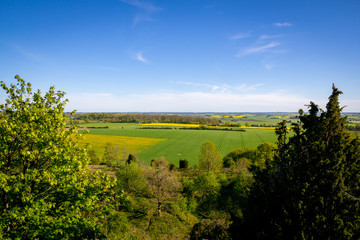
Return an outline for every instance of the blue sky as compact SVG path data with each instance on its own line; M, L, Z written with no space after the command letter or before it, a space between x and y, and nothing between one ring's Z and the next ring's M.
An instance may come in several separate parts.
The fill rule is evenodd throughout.
M0 7L0 80L11 83L16 74L44 91L55 84L56 89L65 91L69 100L66 110L90 111L145 112L161 111L172 112L202 112L206 111L221 112L297 111L311 100L323 107L327 101L333 83L344 92L340 99L341 105L347 105L345 112L360 112L360 1L307 0L303 1L281 0L220 0L216 1L204 0L51 0L35 1L1 0ZM1 91L0 100L4 101L5 94Z

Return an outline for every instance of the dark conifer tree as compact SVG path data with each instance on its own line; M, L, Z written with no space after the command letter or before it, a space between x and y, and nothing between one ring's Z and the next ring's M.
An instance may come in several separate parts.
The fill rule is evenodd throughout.
M250 197L249 216L249 222L255 223L257 218L267 219L262 226L256 225L253 229L252 236L259 238L304 239L359 239L360 223L360 165L360 148L359 139L354 137L345 127L346 117L341 116L342 109L339 105L338 96L343 93L333 86L333 90L326 107L326 111L321 110L317 105L311 102L309 106L309 113L305 114L300 109L300 121L293 126L294 135L288 139L285 122L280 123L276 131L278 135L278 149L275 161L255 177L255 183Z

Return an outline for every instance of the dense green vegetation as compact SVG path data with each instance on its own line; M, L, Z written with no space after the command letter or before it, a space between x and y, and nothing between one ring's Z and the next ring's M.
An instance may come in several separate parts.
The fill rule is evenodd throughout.
M116 196L112 192L113 183L107 175L97 173L91 174L88 170L89 158L87 152L79 146L79 135L74 127L66 131L66 118L63 114L64 107L66 102L61 100L64 95L62 91L55 92L53 86L43 97L40 91L32 92L31 84L16 76L17 84L12 84L8 87L5 83L0 82L2 88L8 95L6 102L0 106L0 239L49 239L100 238L104 235L102 218L111 212L111 206Z
M274 133L268 129L240 132L203 130L155 129L137 129L135 124L118 124L103 128L92 129L91 133L96 134L169 139L157 144L159 152L163 148L174 149L164 151L179 153L179 146L188 146L171 162L149 150L149 162L142 162L141 158L147 150L138 155L128 154L126 158L116 159L116 147L110 143L106 143L103 156L106 166L87 166L95 153L87 150L86 146L79 144L81 136L74 127L66 129L67 118L63 113L65 102L61 100L65 93L51 89L43 97L40 91L33 93L30 85L16 75L17 84L9 87L0 82L8 97L0 113L0 239L227 239L360 239L360 139L348 131L346 118L341 115L338 99L341 92L334 87L325 111L321 110L316 104L310 102L308 115L301 111L290 133L286 120L279 123ZM265 142L264 133L269 133L268 138L277 137L276 144ZM198 155L191 158L184 154L191 151L193 145ZM101 127L101 123L90 123L94 126ZM257 140L251 140L251 136L259 136ZM175 167L180 163L181 158L181 168ZM106 172L100 174L96 169Z

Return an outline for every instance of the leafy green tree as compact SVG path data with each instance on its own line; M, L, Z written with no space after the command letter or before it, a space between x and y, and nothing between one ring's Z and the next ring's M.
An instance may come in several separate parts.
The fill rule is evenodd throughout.
M120 160L120 156L119 147L118 145L115 145L109 142L105 145L104 153L102 161L103 164L110 165L118 164Z
M66 122L67 118L63 113L66 101L61 100L65 93L60 91L56 92L53 86L43 97L40 90L32 92L31 84L16 76L17 83L7 86L4 82L0 82L2 88L8 96L4 104L0 104L0 237L6 239L65 239L84 238L93 239L102 237L102 218L111 205L104 203L110 200L112 183L107 176L96 173L91 175L88 168L89 158L86 149L80 147L78 141L80 137L75 127L66 130Z
M163 158L158 159L153 159L152 166L149 170L147 174L148 180L148 184L150 196L155 199L157 207L157 214L161 217L162 208L166 204L174 202L179 196L180 191L182 187L180 180L175 171L170 171L168 162Z
M142 168L141 166L134 162L130 163L121 165L119 170L116 174L117 180L117 189L121 191L122 190L127 192L128 193L133 194L139 196L143 196L147 195L148 189L145 176L145 172Z
M217 171L221 170L223 161L220 152L216 149L214 144L212 142L208 141L208 142L203 143L201 147L201 153L199 159L199 168L200 170L209 171L213 171L217 172Z
M226 212L230 214L231 218L242 219L243 217L243 213L247 206L248 196L250 192L250 188L252 183L252 179L253 179L251 175L247 174L243 171L242 171L237 174L235 174L227 179L227 181L223 181L222 184L218 199L218 209Z
M266 167L266 162L271 162L274 160L276 152L276 146L273 145L273 144L266 142L264 142L257 147L254 154L253 159L251 159L251 170L256 170L254 169L258 168L262 169Z
M223 159L223 167L225 168L229 168L234 166L235 164L235 163L234 159L230 156L225 156Z
M223 160L224 162L224 166L227 167L231 167L240 159L245 158L249 160L250 161L254 159L255 157L255 152L256 150L252 148L244 147L246 148L239 148L229 153L225 156Z
M238 159L235 163L233 167L234 172L238 173L241 172L248 172L248 167L249 169L250 163L251 163L249 159L245 158L242 158Z
M216 208L216 203L219 196L220 195L221 185L218 179L216 174L214 172L210 171L211 172L205 172L196 178L194 179L193 194L192 194L195 198L198 204L198 211L199 209L202 213L206 213L209 212L215 208Z

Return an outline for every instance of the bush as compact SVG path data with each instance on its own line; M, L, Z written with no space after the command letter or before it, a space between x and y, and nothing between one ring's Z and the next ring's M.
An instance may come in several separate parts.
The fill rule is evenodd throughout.
M108 233L110 238L116 238L122 236L127 232L128 232L130 228L130 224L127 218L125 213L121 212L116 212L110 216L108 220Z
M189 165L189 164L188 160L184 159L185 160L180 159L179 162L179 167L180 169L184 168L182 169L187 169Z
M224 222L225 223L221 223L221 222L208 219L203 219L202 221L194 225L190 234L190 239L193 240L211 239L216 240L228 240L232 239L231 236L227 230L228 228L228 223Z
M234 166L235 163L232 157L230 156L225 156L223 159L223 166L224 168L228 168Z
M170 172L171 171L172 171L176 169L176 165L172 163L169 165Z
M137 161L136 156L132 154L129 154L128 159L126 161L127 164L134 163L138 162Z
M90 164L95 165L99 165L101 161L99 157L97 155L94 149L90 149L89 151L88 149L88 153L90 160Z

